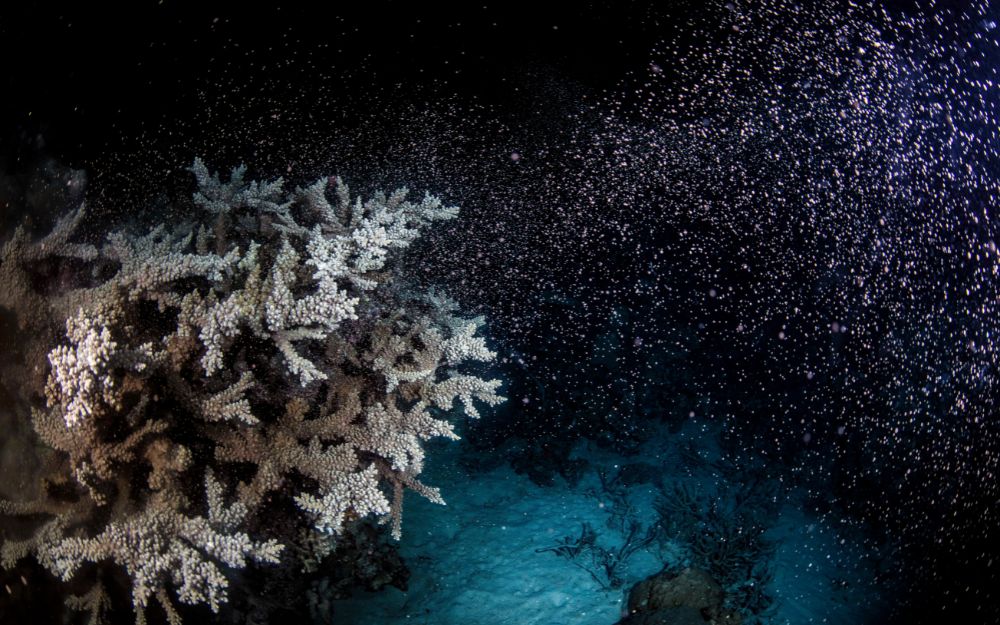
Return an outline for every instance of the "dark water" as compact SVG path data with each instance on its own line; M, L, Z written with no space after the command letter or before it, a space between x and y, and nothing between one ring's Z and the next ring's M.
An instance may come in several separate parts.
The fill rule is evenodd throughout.
M127 542L58 579L68 547L163 504L152 466L172 466L186 519L210 514L204 470L217 473L226 498L247 502L248 515L225 532L286 544L280 561L235 565L189 534L181 537L229 580L220 610L183 594L185 572L158 571L151 583L172 608L150 595L149 620L164 623L175 608L186 622L483 623L887 623L1000 622L998 529L997 326L1000 13L987 3L774 3L593 3L574 8L477 5L447 12L387 3L318 12L293 7L213 12L166 3L115 15L80 9L4 8L0 14L5 70L0 205L5 242L26 222L27 240L38 241L83 200L89 209L70 241L95 246L95 255L53 258L7 248L0 267L4 351L0 494L9 501L47 500L45 509L6 509L0 622L86 622L86 614L62 607L65 596L105 587L109 622L130 622L140 567L123 559L164 551ZM440 488L447 507L433 505L408 487L400 540L352 494L340 530L303 539L315 519L294 498L340 470L292 462L259 500L239 490L280 454L276 437L229 452L216 426L187 426L186 416L249 371L258 377L244 396L260 427L280 431L287 399L303 399L308 421L344 406L334 381L307 383L279 346L278 322L244 317L226 337L220 379L206 375L204 332L186 361L158 361L144 374L120 358L108 369L124 395L102 440L119 447L142 422L125 414L144 396L168 428L112 462L120 477L86 478L72 449L47 450L44 425L29 410L53 409L60 425L86 391L60 386L54 348L81 345L64 326L80 306L94 318L93 295L66 305L64 294L124 279L126 260L103 250L108 234L125 228L132 242L158 224L181 234L189 223L206 225L206 255L260 242L263 277L278 263L284 236L305 260L311 235L284 231L278 209L237 199L227 219L193 201L195 156L220 175L245 162L249 181L284 179L284 193L320 180L332 202L338 175L361 197L406 186L415 202L427 191L460 208L459 217L425 224L418 240L386 256L393 289L340 285L362 303L349 321L313 298L303 313L328 347L296 336L297 354L320 364L373 343L427 312L426 293L446 292L464 316L484 315L480 336L497 357L456 371L502 382L503 405L477 403L480 420L440 406L428 413L452 421L462 441L428 440L421 482ZM107 326L118 345L156 343L179 327L180 303L134 297ZM217 277L188 273L171 280L174 292L222 299L248 286L234 264ZM346 442L361 449L356 469L398 470L385 439L366 447L341 434L321 436L324 450ZM116 500L45 534L55 503L75 509L105 484ZM300 266L290 297L305 299L326 288L308 279L316 264ZM408 312L391 332L379 325L397 307ZM654 582L666 604L636 598ZM393 389L361 391L362 406ZM172 537L185 531L158 526L152 535ZM342 365L348 377L376 364ZM428 339L409 337L410 350L424 350ZM415 371L412 354L395 363ZM17 548L32 536L44 547ZM47 310L29 324L25 310ZM378 484L390 498L392 478Z

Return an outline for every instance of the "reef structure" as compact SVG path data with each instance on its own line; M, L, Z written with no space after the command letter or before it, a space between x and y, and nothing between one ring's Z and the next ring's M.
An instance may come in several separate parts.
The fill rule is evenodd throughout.
M429 225L456 217L458 211L429 194L412 203L406 190L353 199L346 185L334 176L288 192L282 179L266 182L246 181L246 167L236 167L225 182L196 158L191 168L198 185L186 221L114 230L99 245L78 241L87 210L81 205L38 239L22 224L0 250L0 307L14 318L24 338L15 366L4 366L5 385L30 405L32 427L45 448L44 477L33 498L0 500L0 514L37 519L29 533L6 537L0 548L0 565L9 568L28 556L67 582L97 563L122 567L129 576L137 622L143 622L151 597L158 600L172 624L181 620L175 601L218 609L228 599L225 567L242 568L252 561L277 564L304 532L336 536L350 520L372 517L390 524L393 537L400 538L403 491L409 489L442 504L440 491L419 481L424 461L423 442L433 437L458 438L449 416L459 410L478 418L476 401L496 406L500 381L477 375L495 356L479 333L485 320L460 316L456 303L435 291L415 289L401 277L393 262ZM93 589L67 603L99 616L110 602L98 576ZM264 512L284 504L299 524L266 524Z

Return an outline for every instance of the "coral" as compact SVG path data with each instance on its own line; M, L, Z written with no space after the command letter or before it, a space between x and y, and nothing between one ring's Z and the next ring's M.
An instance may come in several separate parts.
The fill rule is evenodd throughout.
M86 419L99 418L104 412L122 410L121 392L112 373L116 367L132 369L141 373L153 357L151 344L147 343L134 350L120 349L110 330L114 317L114 309L106 313L99 308L93 311L87 311L81 308L76 315L66 321L66 335L71 345L60 345L53 349L48 355L51 371L45 391L48 407L58 406L67 425L71 427Z
M476 369L496 357L479 334L485 320L462 318L456 304L437 292L414 290L396 268L395 257L433 223L458 214L431 195L410 203L406 190L354 199L339 178L325 178L287 192L283 181L246 181L246 167L237 167L225 182L197 159L191 168L198 185L185 222L116 229L99 245L77 242L83 207L57 222L51 234L35 242L23 226L0 250L0 303L31 337L18 383L9 369L3 381L31 405L31 426L52 455L38 500L0 502L0 514L38 518L31 535L6 538L0 549L5 568L30 555L65 581L98 575L95 589L67 602L101 620L109 605L100 568L117 565L128 574L138 622L154 597L172 624L182 620L174 601L217 609L228 599L224 569L279 562L284 545L323 543L301 539L302 532L340 536L350 521L370 517L391 523L391 534L400 537L403 492L408 489L443 504L439 491L419 481L424 461L423 443L433 437L458 438L449 417L459 411L478 418L477 404L497 405L499 381L480 378ZM266 518L277 509L292 522L276 526ZM62 276L60 284L36 287L52 274ZM48 365L32 375L32 357Z
M682 483L661 486L661 495L655 506L660 517L660 525L682 548L688 561L704 570L722 585L726 595L726 605L741 614L746 622L766 622L774 606L770 590L773 573L771 563L778 544L767 538L767 530L779 499L776 490L764 486L762 482L751 481L746 483L724 483L711 493L689 488Z
M84 611L89 612L88 625L99 625L108 622L107 613L111 607L111 601L103 584L99 580L87 592L82 595L70 595L66 600L66 605L72 609L80 611Z
M588 572L604 591L621 588L626 582L631 557L663 538L659 523L644 525L640 519L636 507L630 499L622 477L624 472L621 468L614 477L609 478L604 471L598 471L603 491L588 489L588 494L596 498L599 504L609 515L607 526L622 538L610 548L598 543L598 534L589 524L583 523L580 537L567 536L557 542L555 546L536 549L536 553L551 552L567 559L579 568Z
M180 600L187 603L208 603L213 611L217 611L229 583L219 568L206 555L233 567L244 567L248 556L262 562L276 562L283 546L272 539L261 542L253 541L243 532L231 532L232 510L210 518L184 516L156 499L139 514L129 515L108 524L100 534L91 538L67 537L55 543L40 546L41 558L55 563L55 572L68 581L83 563L110 559L123 566L132 578L132 598L137 611L144 609L150 596L162 588L167 579L172 581Z

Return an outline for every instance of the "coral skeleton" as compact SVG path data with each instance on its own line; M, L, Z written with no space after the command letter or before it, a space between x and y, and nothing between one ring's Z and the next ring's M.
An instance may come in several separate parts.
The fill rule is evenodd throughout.
M499 381L479 377L495 356L479 333L485 320L461 317L456 304L437 292L415 290L392 261L433 223L454 218L458 211L430 195L412 203L406 190L354 199L340 178L325 178L288 192L282 179L267 182L247 181L245 166L236 167L225 182L197 158L190 169L197 182L188 222L116 229L98 246L79 241L84 207L59 220L50 234L36 241L23 225L0 249L0 306L11 313L27 336L17 394L30 404L31 424L50 457L43 486L35 499L0 500L0 514L38 518L31 535L6 537L0 548L0 563L7 568L29 556L64 580L92 580L93 589L66 602L70 608L90 611L95 622L109 610L101 566L118 566L128 574L137 622L144 622L147 605L155 598L172 624L181 620L176 602L206 605L215 612L227 599L227 569L279 562L303 531L336 536L353 520L371 517L391 524L391 535L400 538L403 493L408 489L443 504L439 490L418 481L425 461L423 443L434 437L457 439L452 417L460 412L478 418L477 404L497 405ZM295 523L285 529L268 523L263 510L282 505ZM62 277L59 287L38 291L40 267ZM15 378L7 367L5 385Z

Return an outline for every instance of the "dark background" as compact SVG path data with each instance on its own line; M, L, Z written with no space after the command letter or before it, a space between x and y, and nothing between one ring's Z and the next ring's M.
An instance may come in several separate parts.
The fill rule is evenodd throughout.
M129 148L153 131L166 134L195 131L217 101L231 95L245 111L261 113L282 101L314 98L311 114L335 124L365 111L349 111L346 102L364 108L363 98L393 96L420 101L406 94L451 93L502 105L508 105L523 73L547 68L565 79L596 90L616 85L628 71L646 62L650 46L661 37L666 10L657 15L637 3L456 3L446 9L401 2L331 3L322 8L283 5L245 10L167 1L134 3L126 9L50 7L43 3L8 4L0 15L0 30L5 66L3 79L5 135L34 128L45 132L51 153L74 164Z

